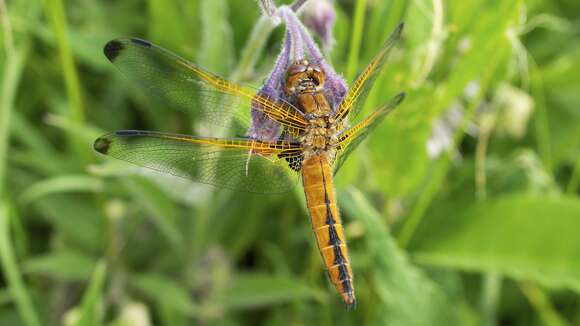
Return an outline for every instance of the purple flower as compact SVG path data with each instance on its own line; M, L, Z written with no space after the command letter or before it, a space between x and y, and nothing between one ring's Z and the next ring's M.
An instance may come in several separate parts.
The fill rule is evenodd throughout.
M316 44L304 26L299 20L292 8L287 6L282 6L276 9L276 14L286 26L286 32L281 51L271 72L263 87L259 90L258 94L265 96L271 99L280 99L292 103L292 99L287 96L284 91L286 72L291 65L299 61L306 60L312 64L319 66L326 76L326 80L324 86L324 92L334 111L345 96L347 91L347 87L344 81L325 60ZM260 104L252 102L252 124L249 131L249 136L256 139L272 141L277 139L281 132L279 124L272 120L263 113L256 109Z
M320 38L325 49L330 49L334 43L334 39L332 33L336 19L336 14L331 0L311 0L305 7L303 14L305 25L317 34Z

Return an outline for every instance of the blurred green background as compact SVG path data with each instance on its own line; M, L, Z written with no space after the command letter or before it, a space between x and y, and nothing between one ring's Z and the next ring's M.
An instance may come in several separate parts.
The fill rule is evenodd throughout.
M580 325L580 2L573 0L412 0L342 0L336 2L335 46L329 52L334 68L351 82L378 49L400 19L407 23L404 35L364 108L368 112L404 89L409 97L356 151L335 179L351 252L358 302L356 311L347 312L326 277L313 237L300 189L286 196L262 196L226 191L150 172L95 154L91 142L104 132L135 128L172 132L192 132L195 123L182 113L164 108L130 83L105 59L101 48L110 39L128 35L148 39L222 75L259 87L273 64L283 36L283 26L271 31L261 19L256 1L232 0L70 0L0 0L1 36L0 67L0 260L3 275L0 291L0 325L255 325Z

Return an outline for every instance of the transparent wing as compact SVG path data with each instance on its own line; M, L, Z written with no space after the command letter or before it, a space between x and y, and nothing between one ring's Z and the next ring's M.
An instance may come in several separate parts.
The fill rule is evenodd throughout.
M282 193L291 190L298 182L303 150L300 145L284 141L270 143L249 139L224 139L200 137L145 131L119 131L99 137L94 144L94 149L103 154L147 168L200 182L230 189L256 193Z
M126 75L146 88L149 94L171 105L198 115L201 119L219 126L229 127L232 118L244 127L249 126L249 114L251 101L258 103L256 107L273 120L290 128L302 130L306 123L302 114L290 104L280 99L269 98L265 95L256 95L255 90L235 84L209 72L166 50L147 41L133 38L113 40L107 43L104 49L105 56Z
M394 46L400 38L404 25L403 23L400 23L391 34L389 38L385 43L379 52L372 60L365 69L359 76L350 88L348 93L339 106L334 117L339 121L343 121L348 115L353 119L359 114L363 106L367 96L374 82L381 71L383 66L387 60Z
M338 142L339 144L336 158L334 162L334 173L337 173L340 168L353 150L365 139L368 134L374 130L378 124L404 100L405 95L404 93L400 93L387 103L376 110L363 120L340 135Z

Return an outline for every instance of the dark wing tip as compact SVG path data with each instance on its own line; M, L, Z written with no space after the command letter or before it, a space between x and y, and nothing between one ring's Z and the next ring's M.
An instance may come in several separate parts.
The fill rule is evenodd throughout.
M405 22L404 21L400 21L397 26L395 30L399 32L397 33L401 33L404 28L405 24Z
M112 62L117 58L120 53L124 48L124 46L122 42L116 40L112 40L107 43L104 48L103 51L106 57Z
M406 97L406 93L404 92L403 92L399 93L399 94L395 96L395 103L398 104L402 102L405 98Z
M403 31L405 24L405 23L401 21L398 24L395 28L391 34L391 35L389 38L389 40L394 40L400 38L401 35Z
M106 136L102 136L95 140L93 147L96 151L103 154L107 154L110 148L111 142L109 135L104 135Z
M103 51L106 57L112 62L113 62L125 48L125 44L119 40L112 40L107 43L104 48ZM150 42L140 39L136 38L130 38L129 41L133 44L139 46L149 48L153 46Z

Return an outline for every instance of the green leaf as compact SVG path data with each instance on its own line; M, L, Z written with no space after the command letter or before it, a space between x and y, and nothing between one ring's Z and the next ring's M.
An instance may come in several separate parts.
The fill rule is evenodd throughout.
M230 309L245 309L263 307L301 300L312 300L323 301L326 294L319 289L301 281L290 277L268 275L264 274L247 274L238 274L233 281L232 285L227 291L225 297L219 302Z
M150 300L156 303L157 305L169 307L174 311L187 315L193 314L195 310L195 306L190 297L187 288L183 285L178 283L173 280L158 274L142 274L138 275L133 275L130 281L131 285L144 295Z
M99 213L101 212L95 207L91 201L77 195L54 194L35 201L33 206L37 212L47 220L57 231L59 235L71 240L85 248L95 251L102 248L104 240L104 221Z
M397 246L378 213L367 201L359 191L352 189L347 193L339 193L339 198L347 216L355 217L362 222L366 231L364 237L367 251L371 256L372 266L370 272L374 283L373 288L377 292L378 300L374 302L360 302L361 305L373 305L376 312L377 324L384 325L453 325L458 324L455 308L449 302L444 292L419 269L410 264L406 256Z
M147 213L147 215L171 244L175 249L181 249L183 242L183 238L176 223L176 218L175 205L166 194L161 191L158 187L148 180L142 177L126 177L123 181L136 201Z
M420 227L410 246L413 258L424 264L441 266L479 272L494 271L519 280L534 281L549 287L568 288L580 293L580 243L577 238L580 227L580 199L570 197L538 197L526 195L511 195L467 206L452 201L427 218Z
M550 146L553 150L554 164L560 164L564 161L574 162L580 153L580 128L577 127L580 122L580 114L577 109L580 104L580 95L578 91L580 84L580 80L578 77L580 73L580 46L576 46L572 51L564 52L558 60L544 68L538 74L536 83L542 82L546 94L547 108L549 111L549 127L551 143Z
M31 185L22 192L19 199L21 205L25 206L39 198L50 194L68 192L100 192L103 188L103 182L99 179L83 175L67 175L44 179Z
M80 252L69 250L63 250L61 251L52 252L45 255L38 256L27 259L23 264L23 272L30 274L38 274L52 277L59 280L66 281L81 281L88 280L95 267L95 261L90 257Z

